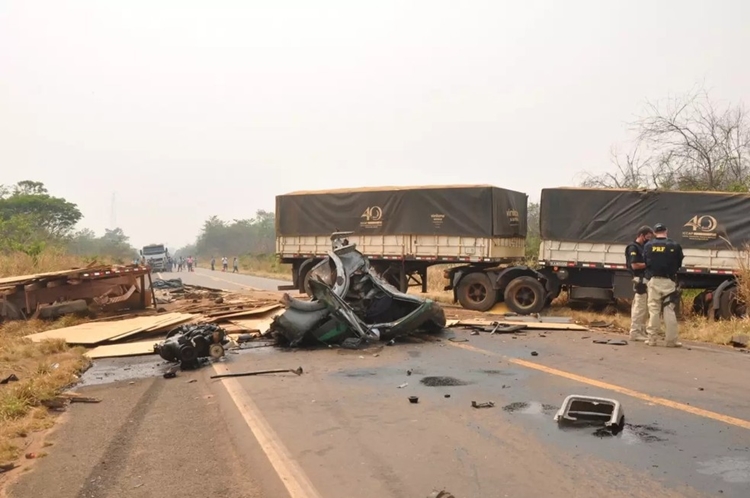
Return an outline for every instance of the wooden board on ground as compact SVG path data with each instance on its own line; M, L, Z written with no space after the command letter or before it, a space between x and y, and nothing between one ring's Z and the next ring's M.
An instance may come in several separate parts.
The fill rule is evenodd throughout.
M92 359L115 357L121 357L142 355L155 354L152 346L161 341L155 340L142 341L127 343L102 345L86 352L85 355Z
M471 319L463 320L447 320L446 327L478 326L483 327L493 327L498 323L502 326L525 325L527 329L548 330L574 330L585 331L589 329L584 326L572 323L533 322L523 321L516 321L503 319L497 320Z
M143 332L148 333L155 332L159 332L190 321L196 318L196 315L181 313L170 313L152 318L160 318L161 319L152 323L148 326L140 330L134 331L129 331L119 335L112 337L108 339L109 342L118 341L130 336Z
M161 315L139 317L112 322L91 322L69 327L51 330L25 336L33 342L40 342L47 339L62 339L69 344L93 346L115 338L122 338L142 332L155 332L167 327L177 319L177 315L183 321L189 320L195 317L194 315L178 314L167 314ZM169 319L164 317L172 315Z
M256 331L260 333L265 333L270 327L275 317L281 315L284 311L284 309L276 309L267 311L261 316L250 318L236 318L229 320L230 323L239 327L246 332L252 332Z
M234 318L247 317L251 316L255 317L259 317L259 316L274 310L278 310L282 308L282 304L273 304L271 305L239 311L233 311L227 314L213 315L210 321L217 321L233 319L229 321L235 322Z

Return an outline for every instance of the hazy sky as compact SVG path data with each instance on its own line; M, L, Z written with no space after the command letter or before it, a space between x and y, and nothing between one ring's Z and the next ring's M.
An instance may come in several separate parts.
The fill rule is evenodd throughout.
M29 179L43 181L52 192L77 203L86 217L82 224L100 233L110 225L112 195L116 193L116 220L136 246L160 241L175 247L193 241L204 219L214 214L227 219L252 217L257 209L273 210L275 195L295 190L398 184L487 183L522 191L538 200L540 188L575 184L577 172L608 169L610 146L628 139L626 122L631 121L645 99L659 99L704 84L715 98L732 102L747 100L750 71L748 62L750 1L723 1L425 1L141 0L116 1L0 0L0 184Z

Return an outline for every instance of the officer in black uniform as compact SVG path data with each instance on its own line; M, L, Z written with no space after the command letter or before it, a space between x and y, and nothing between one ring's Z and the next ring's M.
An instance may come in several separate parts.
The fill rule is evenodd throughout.
M643 253L645 245L653 236L653 230L647 226L643 226L638 230L636 239L626 247L625 253L627 266L633 276L634 292L631 309L631 316L630 339L634 341L646 341L646 327L648 319L647 281L645 277L645 262Z
M679 292L677 288L677 273L684 259L682 247L674 241L668 238L667 227L659 222L654 227L654 238L646 244L644 250L648 295L649 320L647 330L648 338L647 345L655 346L661 323L660 317L663 313L666 331L666 347L681 347L681 343L677 342L678 334L678 329L675 311L675 304L679 298Z

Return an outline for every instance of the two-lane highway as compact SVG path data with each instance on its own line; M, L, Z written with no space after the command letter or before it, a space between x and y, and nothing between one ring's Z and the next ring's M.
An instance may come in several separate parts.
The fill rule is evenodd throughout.
M159 273L157 276L164 279L179 278L186 284L197 285L234 291L245 290L255 290L276 291L278 286L291 284L291 281L282 280L258 277L240 273L223 272L219 270L212 271L204 268L198 268L193 272L171 272Z
M750 404L746 376L750 355L716 347L652 348L638 342L616 347L592 342L607 335L598 332L560 331L470 335L470 331L449 329L438 335L407 338L388 348L381 343L362 350L331 348L284 350L262 347L229 355L211 366L163 380L158 358L101 360L84 376L102 375L89 392L104 400L99 405L71 407L73 417L54 434L54 445L32 473L24 474L10 496L129 498L215 496L269 498L427 497L434 489L448 489L458 498L532 497L627 498L714 496L746 498L750 495ZM616 436L593 428L563 429L552 418L568 394L596 395L621 401L627 426ZM163 274L192 284L238 290L250 288L272 290L284 281L199 269L195 272ZM212 374L272 369L292 369L302 366L305 373L210 379ZM132 372L141 369L151 377L135 381ZM495 403L490 408L472 408L473 401ZM108 375L120 382L102 386ZM418 403L409 403L408 396L418 396Z

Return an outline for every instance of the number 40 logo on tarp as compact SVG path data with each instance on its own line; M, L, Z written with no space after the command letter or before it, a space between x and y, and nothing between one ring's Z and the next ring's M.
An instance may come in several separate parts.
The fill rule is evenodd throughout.
M688 229L683 232L683 237L693 240L707 240L717 238L717 234L715 232L718 226L718 222L713 216L707 215L696 215L683 225Z
M361 218L365 220L360 223L360 227L369 228L378 228L382 226L383 222L383 213L382 209L378 206L371 206L366 208L364 212L362 213Z

